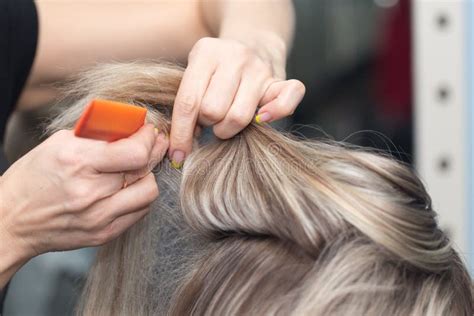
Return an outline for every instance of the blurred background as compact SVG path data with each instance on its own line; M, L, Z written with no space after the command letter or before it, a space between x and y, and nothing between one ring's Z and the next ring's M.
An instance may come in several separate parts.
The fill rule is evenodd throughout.
M364 0L360 1L332 0L305 1L295 1L298 20L294 48L288 64L288 75L302 80L307 85L307 95L292 119L292 129L309 137L321 136L321 131L336 139L379 148L393 152L401 160L412 162L412 119L410 9L409 0ZM299 126L311 124L308 128Z
M415 7L410 0L296 0L297 25L294 46L288 62L288 77L300 79L307 86L307 95L293 117L279 125L296 134L310 138L327 137L377 149L391 153L395 158L411 164L415 162L415 153L422 147L425 130L421 131L420 137L415 137L414 114L415 86L414 51L411 44L415 33L411 23ZM70 315L89 264L93 259L94 249L43 255L30 262L16 275L11 284L5 307L5 315ZM41 111L16 116L14 120L34 134L37 124L46 113ZM432 173L441 172L441 176L450 177L449 172L456 160L450 160L454 154L442 159L432 167L423 168L430 179ZM445 226L460 242L463 254L468 255L466 227L462 228L454 222L447 221ZM457 187L452 187L447 191L436 189L437 194L443 195L441 205L448 205L453 197L453 192L463 192L462 198L466 199L469 195L465 185L454 178ZM444 27L449 24L454 17L450 15L438 15L445 11L432 4L434 12L433 25ZM453 91L442 85L435 93L432 102L442 101L448 103ZM464 217L466 203L457 205L457 213L450 208L456 221L469 221L469 217ZM4 160L1 167L7 167ZM414 147L415 138L418 145ZM423 75L431 75L425 71ZM417 165L425 163L417 161Z

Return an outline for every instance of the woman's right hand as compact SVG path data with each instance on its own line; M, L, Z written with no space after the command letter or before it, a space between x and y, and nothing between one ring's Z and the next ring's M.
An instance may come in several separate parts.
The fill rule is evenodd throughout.
M72 131L64 130L57 132L10 167L0 179L0 242L8 246L17 257L26 260L42 253L59 250L68 250L83 247L100 245L115 238L148 213L149 204L158 197L158 190L154 176L151 171L164 156L168 148L168 139L162 134L157 134L153 126L147 124L131 137L110 143L75 137Z

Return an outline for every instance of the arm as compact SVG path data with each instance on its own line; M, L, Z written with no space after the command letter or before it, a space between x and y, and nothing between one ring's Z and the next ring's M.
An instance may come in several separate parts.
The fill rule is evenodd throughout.
M293 32L294 15L291 0L260 1L238 1L232 0L210 1L132 1L128 0L116 1L105 0L89 1L59 0L37 0L36 4L39 18L40 33L37 54L29 81L32 86L61 80L84 67L101 61L142 59L159 57L181 61L185 61L189 52L198 39L212 35L224 38L239 39L257 45L259 40L269 41L270 50L277 47L281 54L285 53Z
M25 90L17 108L21 110L40 106L52 101L57 93L49 84L63 80L84 68L100 62L115 61L127 61L138 59L162 58L185 63L187 55L196 41L209 34L200 17L197 1L162 1L102 0L87 1L75 0L36 0L39 22L39 37L35 61Z
M294 14L291 0L269 0L251 1L241 0L163 1L99 0L91 2L70 0L37 0L40 28L38 51L29 80L17 108L21 110L41 106L54 100L56 92L48 83L60 81L82 69L95 63L109 61L125 61L148 58L162 58L189 62L174 103L170 144L170 156L175 166L180 166L191 150L194 131L197 124L208 126L213 125L215 135L224 139L234 136L251 122L259 105L256 122L269 122L291 115L301 100L305 90L303 84L296 80L284 81L287 52L293 34ZM213 35L219 38L208 38Z
M49 84L61 81L82 69L98 62L115 61L128 61L136 59L161 58L175 61L184 62L196 42L201 38L209 36L240 40L267 56L278 76L283 78L287 50L293 34L294 11L290 0L262 1L234 1L230 0L210 1L135 1L128 0L116 1L108 0L86 1L62 0L36 0L39 22L39 37L36 57L26 86L17 106L19 110L30 109L49 103L56 97L57 91Z
M274 70L279 78L285 79L285 68L287 53L290 47L293 36L295 19L293 6L291 0L236 1L234 0L210 0L212 1L201 1L201 10L204 22L203 22L215 37L238 40L257 50L272 62Z
M27 260L27 256L23 254L21 248L15 248L15 242L7 232L4 230L0 232L0 291L5 287L8 282L12 277Z

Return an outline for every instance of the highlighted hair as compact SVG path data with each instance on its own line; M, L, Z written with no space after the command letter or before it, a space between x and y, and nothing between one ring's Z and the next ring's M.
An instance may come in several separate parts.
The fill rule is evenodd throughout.
M472 283L464 264L437 223L428 194L418 178L409 168L390 158L341 144L299 140L270 128L253 123L234 138L198 146L186 161L183 172L170 169L164 162L157 172L161 195L146 218L116 240L102 247L89 276L78 311L82 315L145 315L158 314L181 315L464 315L473 315ZM49 125L49 132L73 126L87 102L93 98L104 98L148 107L148 119L162 130L169 131L171 107L182 75L182 69L174 65L153 63L102 65L82 74L67 91L66 97L75 101Z

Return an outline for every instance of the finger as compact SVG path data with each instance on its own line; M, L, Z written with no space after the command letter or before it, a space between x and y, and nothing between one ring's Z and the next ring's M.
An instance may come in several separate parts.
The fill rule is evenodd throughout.
M105 227L117 218L124 215L132 213L147 207L158 197L158 187L154 175L151 173L138 180L133 184L119 191L115 194L99 201L95 203L91 206L87 215L87 222L92 222L92 229Z
M119 236L127 230L145 216L149 213L150 209L149 207L137 211L129 214L127 214L119 217L113 221L103 229L102 233L103 235L101 244L113 240Z
M109 143L99 142L93 149L94 152L89 154L92 166L99 172L120 172L140 169L146 166L149 160L151 152L155 143L156 136L155 127L151 124L146 124L130 137Z
M240 83L241 73L240 67L219 67L213 76L203 98L199 113L198 122L204 126L209 126L223 120L233 101Z
M98 173L93 175L92 184L94 188L94 199L95 201L103 199L116 193L125 187L129 186L150 173L163 158L167 150L169 142L164 134L160 133L157 137L151 153L149 162L146 167L134 171L115 173Z
M191 152L193 140L193 135L197 120L200 104L215 68L215 66L208 61L198 59L189 65L184 74L178 90L173 109L170 137L170 147L169 154L175 167L179 167L183 162L186 155Z
M285 81L281 81L272 83L267 90L261 101L262 106L259 110L255 120L259 123L268 122L280 119L291 115L295 110L303 98L305 93L305 86L301 81L295 80L289 80Z
M95 201L101 200L105 198L109 197L116 193L122 189L124 185L125 175L124 173L100 173L96 175L97 179L93 182L94 190L97 195L94 200Z
M169 146L169 140L168 136L163 133L159 133L156 139L155 144L152 150L149 163L149 169L150 171L154 169L157 165L157 164L161 162L165 156L168 150Z
M256 109L263 94L263 77L260 81L250 74L243 77L234 101L224 119L218 123L213 128L214 134L221 139L227 139L235 135L247 126L252 120L255 114Z
M135 171L130 171L125 173L124 184L123 186L127 186L134 183L148 174L155 168L158 163L162 161L168 149L169 141L165 134L161 133L156 137L155 145L153 147L150 157L150 159L146 167L140 169Z

